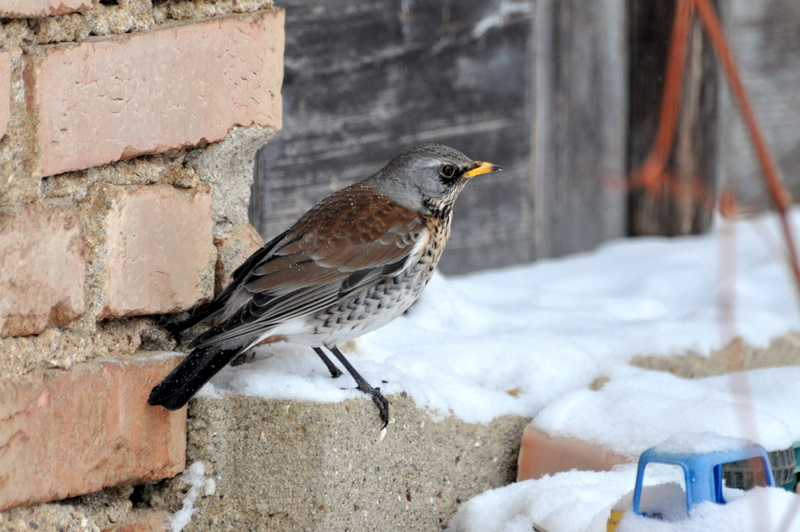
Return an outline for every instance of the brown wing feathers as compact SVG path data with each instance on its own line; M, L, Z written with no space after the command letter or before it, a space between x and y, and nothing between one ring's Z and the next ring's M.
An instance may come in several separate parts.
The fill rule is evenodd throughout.
M194 346L208 345L253 333L303 315L315 312L330 305L335 299L380 275L394 275L400 271L426 225L420 215L360 185L355 185L329 197L301 218L267 254L251 265L249 272L237 271L242 281L236 293L228 296L232 305L224 310L220 323L196 339ZM364 217L365 211L373 214ZM366 210L366 204L373 206Z

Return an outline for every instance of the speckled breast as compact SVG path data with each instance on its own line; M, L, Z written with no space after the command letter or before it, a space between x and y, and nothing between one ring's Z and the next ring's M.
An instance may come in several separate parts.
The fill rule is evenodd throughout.
M407 267L399 275L381 278L378 282L355 292L313 316L314 328L314 335L322 338L325 345L330 346L355 338L385 325L406 311L418 298L430 280L440 259L450 232L451 215L443 219L430 218L426 224L431 236L426 244Z

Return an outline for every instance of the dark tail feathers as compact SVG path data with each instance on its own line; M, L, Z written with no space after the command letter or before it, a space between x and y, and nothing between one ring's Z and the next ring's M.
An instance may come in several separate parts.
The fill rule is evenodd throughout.
M222 349L216 346L207 346L200 348L194 349L160 384L153 388L148 400L150 405L160 405L169 410L176 410L186 405L199 389L244 350L242 348Z

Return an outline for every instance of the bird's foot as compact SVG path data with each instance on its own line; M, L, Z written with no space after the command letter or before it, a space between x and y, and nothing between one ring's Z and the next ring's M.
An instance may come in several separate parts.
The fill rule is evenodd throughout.
M389 417L389 402L380 392L380 388L373 387L360 375L336 346L328 348L331 352L341 363L354 379L359 390L369 395L378 407L381 419L383 423L382 430L388 425ZM321 350L315 347L314 349L323 361L327 358Z
M252 362L255 358L255 353L252 349L244 352L240 354L236 357L233 360L230 364L232 366L237 366Z
M359 389L370 396L378 408L380 417L383 423L381 428L384 429L388 425L389 417L389 402L380 391L380 387L369 387L368 389L364 389L359 385Z
M327 356L321 348L317 347L312 347L315 352L326 366L329 371L332 378L337 378L343 374L343 373Z

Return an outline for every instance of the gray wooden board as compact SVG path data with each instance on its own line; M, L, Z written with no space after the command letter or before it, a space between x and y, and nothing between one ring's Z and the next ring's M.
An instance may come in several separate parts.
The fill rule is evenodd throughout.
M625 235L626 190L613 185L614 180L624 179L627 94L625 43L625 2L618 0L542 0L537 3L534 34L535 44L535 129L533 163L535 210L535 253L537 257L557 256L591 249L604 240Z
M260 151L256 164L257 198L252 219L266 238L282 230L322 197L379 169L388 159L406 147L422 142L442 142L461 150L472 157L502 164L506 171L477 179L465 189L456 207L454 229L441 269L447 272L459 272L526 261L531 258L529 192L527 173L530 128L528 124L528 53L529 14L525 9L497 19L499 2L467 1L451 4L431 1L415 2L411 11L404 11L402 2L387 1L351 1L335 4L304 0L283 2L287 15L286 77L284 88L284 127L279 136Z
M693 186L705 192L694 194L681 192L672 187L664 187L655 193L640 189L631 190L629 200L629 235L679 235L705 232L710 225L714 206L713 197L718 176L719 86L718 65L710 45L700 28L699 22L695 19L688 39L681 98L672 154L665 170L671 180L688 188ZM660 118L660 108L663 97L666 65L676 7L676 2L651 2L643 0L628 0L629 8L630 100L629 104L628 172L636 171L652 151Z
M456 206L453 233L440 269L451 274L530 261L535 257L587 250L606 238L623 234L624 202L610 200L600 181L603 175L623 172L624 122L624 62L619 44L624 26L620 0L603 0L602 6L583 9L575 1L572 10L558 10L564 27L559 37L571 45L572 54L556 54L560 41L549 42L546 48L537 45L536 29L553 21L533 20L534 13L547 16L553 0L521 1L503 0L446 2L431 0L412 2L371 0L322 3L305 0L283 1L287 14L286 68L283 130L257 157L251 220L267 239L281 231L326 194L371 174L401 149L420 142L443 142L472 156L503 165L506 171L477 179L468 186ZM556 120L538 132L552 138L534 140L532 131L543 119L568 116L568 122ZM570 77L553 79L560 65L543 68L539 60L562 61ZM556 107L558 114L537 115L534 106ZM548 154L543 165L536 164L542 153ZM546 92L533 86L547 84Z
M784 179L796 200L800 197L800 3L796 0L761 0L757 2L746 0L733 0L726 15L726 30L740 68L744 85L748 89L758 120ZM767 205L761 171L748 135L740 118L735 102L729 96L729 107L725 116L726 133L723 158L726 175L737 188L743 202L757 206Z

